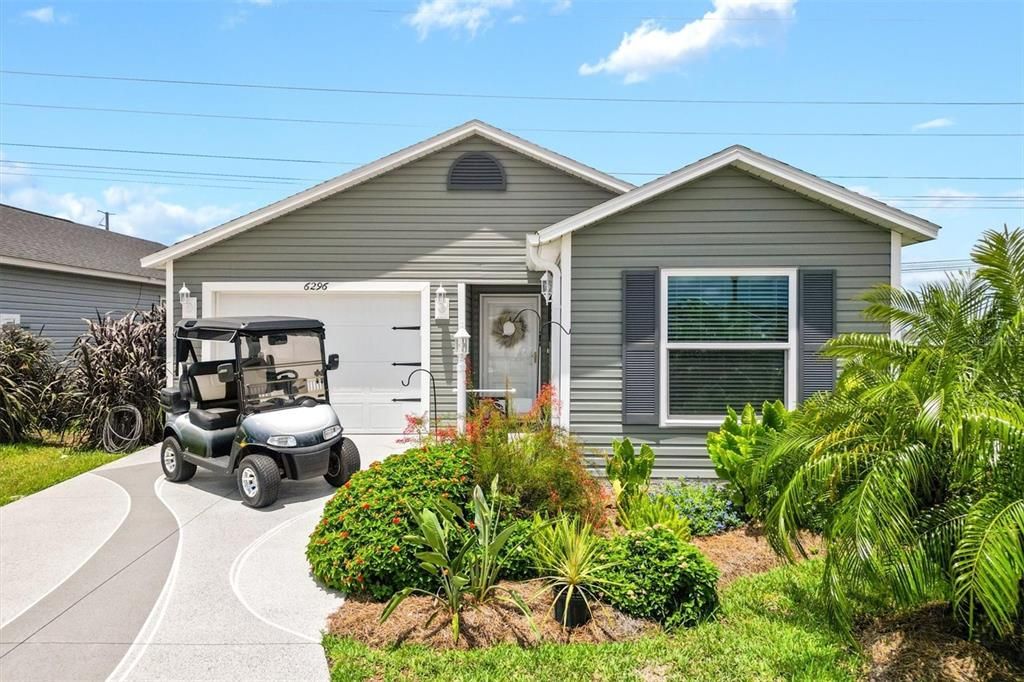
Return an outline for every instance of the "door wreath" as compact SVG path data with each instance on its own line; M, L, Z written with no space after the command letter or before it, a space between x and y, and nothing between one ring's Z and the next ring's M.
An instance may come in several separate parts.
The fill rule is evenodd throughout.
M517 314L509 310L506 310L494 318L491 328L491 334L495 341L501 346L505 348L511 348L515 346L524 338L527 331L527 325L525 320L521 318L515 319Z

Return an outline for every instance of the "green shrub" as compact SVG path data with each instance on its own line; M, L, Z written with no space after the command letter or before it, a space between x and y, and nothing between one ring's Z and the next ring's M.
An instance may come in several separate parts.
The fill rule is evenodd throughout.
M56 362L51 353L51 341L14 325L0 326L0 443L15 443L24 440L46 424L40 420L48 411L44 403L56 369Z
M472 451L474 462L474 477L477 484L488 485L496 476L500 483L500 493L515 500L514 514L523 518L537 512L547 516L553 516L564 513L577 514L596 522L601 512L600 486L586 468L581 447L573 438L541 422L525 422L524 418L506 417L488 401L482 401L470 417L465 440Z
M606 456L606 476L611 483L615 492L616 502L620 507L628 507L632 501L646 494L648 489L655 459L654 452L648 444L642 444L638 452L628 437L621 440L612 440L612 456Z
M611 538L607 545L607 558L614 566L605 572L605 578L616 586L601 589L609 603L628 615L657 620L668 628L694 625L712 616L717 609L718 601L716 588L718 569L694 546L681 540L667 528L656 527L639 531L632 531Z
M532 579L537 577L537 560L533 538L538 529L544 523L538 516L528 519L519 519L511 521L509 525L513 528L505 548L502 563L501 577L508 580L524 581Z
M389 457L354 475L325 506L323 517L311 536L306 553L315 577L328 586L347 592L364 592L383 600L405 587L422 587L432 584L430 575L423 570L415 555L416 548L403 540L414 528L409 517L409 506L419 509L436 505L437 500L446 499L459 506L464 506L470 499L472 468L469 451L460 445L435 443L423 448L416 448Z
M733 503L728 493L720 485L689 482L681 479L679 483L667 484L662 490L662 495L673 503L680 515L688 519L690 530L693 536L706 536L719 534L740 526L744 524L744 514Z
M628 530L640 530L657 526L665 527L670 530L682 541L688 541L691 536L690 525L688 519L681 515L671 498L664 495L643 495L633 500L628 507L620 508L618 517L621 524Z
M785 430L788 413L781 401L766 402L762 406L760 421L752 405L747 404L739 415L732 407L727 408L727 416L719 431L709 433L707 437L707 449L718 476L727 481L727 488L734 504L752 517L762 518L779 494L779 485L774 481L766 481L767 485L756 485L752 479L757 461L764 455L772 437Z

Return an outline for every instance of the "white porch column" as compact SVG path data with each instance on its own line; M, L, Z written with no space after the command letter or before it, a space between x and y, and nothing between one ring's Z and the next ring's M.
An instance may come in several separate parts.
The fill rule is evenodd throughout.
M890 253L890 285L895 288L900 288L902 285L902 235L896 230L891 230ZM900 335L897 324L893 323L891 326L890 333L891 338L899 338Z
M571 379L571 336L562 329L552 324L551 333L557 335L559 342L559 379L557 389L561 408L558 424L561 428L568 429L570 425L571 406L570 401ZM559 286L560 294L560 311L557 319L565 329L571 331L572 326L571 313L571 233L562 236L559 264L561 271Z
M455 359L457 366L457 383L456 387L457 399L457 429L460 434L465 433L466 423L467 401L466 358L459 348L460 340L456 338L455 347ZM468 304L466 283L459 282L457 286L457 309L458 327L457 334L465 331L466 319L466 311Z
M176 295L174 288L173 259L165 263L165 296L166 352L166 384L167 388L173 388L175 380L174 335L174 315Z

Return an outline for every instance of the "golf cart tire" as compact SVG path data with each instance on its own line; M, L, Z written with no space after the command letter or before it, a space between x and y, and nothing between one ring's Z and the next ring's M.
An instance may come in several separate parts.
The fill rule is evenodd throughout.
M175 437L169 436L162 443L160 456L161 466L166 479L173 482L184 482L192 478L195 474L197 469L196 465L189 462L184 459L180 445ZM168 450L172 451L171 462L168 462Z
M353 441L347 438L342 438L336 451L332 451L331 456L332 461L335 457L340 457L340 466L334 475L330 470L324 476L325 480L334 487L339 487L345 484L355 472L359 471L361 467L361 462L359 450Z
M278 497L281 478L277 462L271 457L264 455L249 455L242 460L236 472L236 482L242 500L245 505L255 508L262 508L274 503ZM255 478L256 488L255 493L250 496L246 491L246 487L243 482L250 470Z

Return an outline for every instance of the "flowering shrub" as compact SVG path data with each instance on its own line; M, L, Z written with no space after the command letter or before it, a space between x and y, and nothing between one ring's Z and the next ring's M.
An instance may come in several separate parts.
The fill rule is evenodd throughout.
M389 457L354 475L325 506L323 517L312 534L306 551L314 576L326 585L349 593L363 592L383 600L405 587L425 587L433 583L414 555L416 548L403 540L413 529L408 508L420 509L434 505L438 499L446 499L461 507L467 504L472 490L472 467L468 450L453 443L430 443Z
M528 516L536 512L549 516L564 513L580 514L591 523L599 523L602 517L603 502L600 485L586 468L581 446L570 436L552 427L550 417L559 407L551 386L543 386L530 412L519 415L506 416L491 400L480 401L467 420L466 442L473 455L475 481L484 487L497 476L500 482L500 492L511 500L510 511L520 516Z
M674 504L680 515L688 519L692 536L705 536L719 534L743 525L745 515L731 500L728 492L718 485L687 482L682 478L678 484L668 484L661 490L661 496L670 500Z
M716 588L718 570L696 547L679 539L670 529L658 526L614 536L607 541L607 558L611 566L606 572L607 586L601 589L607 601L621 611L632 616L657 620L667 627L690 626L706 620L716 611L718 602Z

